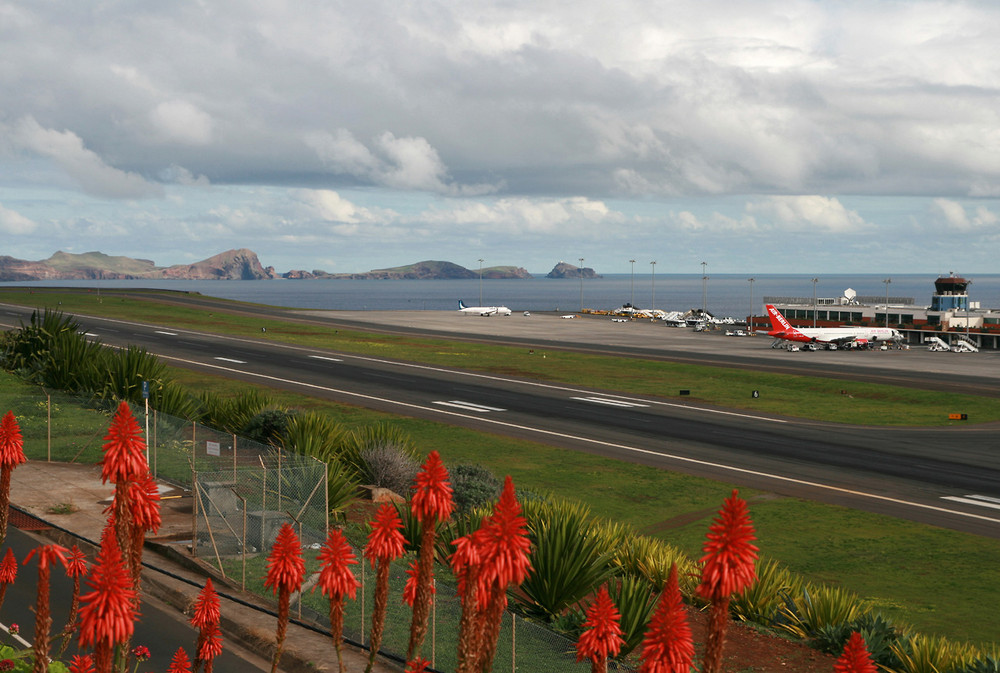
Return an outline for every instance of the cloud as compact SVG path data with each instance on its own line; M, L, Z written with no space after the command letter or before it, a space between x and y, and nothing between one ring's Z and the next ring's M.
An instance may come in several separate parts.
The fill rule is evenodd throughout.
M354 223L377 220L375 214L367 209L360 207L341 197L337 192L330 190L297 190L293 193L303 205L305 214L312 219L328 222Z
M150 112L150 120L156 133L166 142L173 142L185 145L200 146L209 144L212 138L212 130L213 124L210 116L189 102L178 100L172 100L160 103Z
M17 212L6 208L0 203L0 232L11 235L20 235L32 233L37 227L36 223Z
M435 225L458 225L464 228L469 226L478 227L495 235L514 236L530 236L551 235L571 228L575 235L595 235L607 231L607 227L624 223L627 219L622 213L611 210L604 202L592 200L585 197L572 197L561 199L506 198L488 201L450 202L451 208L436 207L419 214L415 219Z
M438 153L424 137L398 137L387 131L374 138L370 148L357 140L351 132L345 129L339 129L333 134L325 132L309 134L304 139L307 145L312 148L330 171L393 189L426 191L443 194L472 196L495 192L500 187L490 184L460 185L453 182Z
M748 203L746 207L747 213L757 218L769 220L775 228L793 231L815 231L838 234L859 231L870 225L855 211L847 209L837 198L812 195L810 196L772 196L760 201Z
M57 131L42 127L33 117L26 117L14 125L12 142L17 146L52 159L60 166L89 194L109 198L143 198L163 195L162 189L158 185L148 182L136 173L123 171L108 165L94 152L86 148L81 138L71 131Z
M930 212L931 221L934 226L943 226L951 230L959 232L973 232L989 230L995 232L1000 221L1000 217L982 205L975 207L970 215L962 204L952 200L942 198L938 198L931 201Z

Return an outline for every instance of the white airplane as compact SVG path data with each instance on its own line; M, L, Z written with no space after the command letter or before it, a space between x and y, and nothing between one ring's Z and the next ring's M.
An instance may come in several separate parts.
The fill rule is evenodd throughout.
M465 305L463 301L459 299L459 312L476 315L485 316L498 315L509 316L513 313L507 306L476 306L470 307Z
M839 346L865 344L872 342L899 341L902 337L896 329L877 327L845 327L823 328L794 328L787 320L773 305L767 305L766 309L770 318L772 329L767 334L777 339L810 344L824 344L829 348L834 348Z

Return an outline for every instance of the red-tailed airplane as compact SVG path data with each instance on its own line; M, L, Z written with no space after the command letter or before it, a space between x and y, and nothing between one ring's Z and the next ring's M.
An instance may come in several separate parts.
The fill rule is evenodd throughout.
M794 342L823 344L827 346L842 346L852 344L865 344L872 342L898 341L902 338L900 333L894 329L881 327L844 327L822 328L794 328L781 313L772 305L767 305L766 309L771 321L772 330L768 332L768 336Z

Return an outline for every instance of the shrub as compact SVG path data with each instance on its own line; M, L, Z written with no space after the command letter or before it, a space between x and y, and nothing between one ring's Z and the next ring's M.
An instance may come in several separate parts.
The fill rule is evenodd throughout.
M779 616L778 626L802 639L813 637L824 627L852 622L862 614L862 609L858 595L849 591L835 587L809 585L796 596L787 598Z
M363 449L360 454L359 477L362 483L382 488L386 488L404 497L408 494L420 467L419 463L409 454L395 446L387 445L382 445Z
M287 435L289 426L296 417L296 412L287 410L270 408L262 410L251 418L243 428L243 437L264 444L276 444L288 446Z
M462 513L470 511L474 508L486 505L499 498L501 483L489 469L479 464L459 464L449 468L449 475L453 491L453 497L456 511Z
M776 626L783 622L782 608L790 597L801 595L803 591L802 581L785 567L773 560L757 559L757 581L743 591L734 595L731 600L730 611L734 618L745 621L758 623L768 626ZM839 655L846 640L846 636L839 649L830 653Z

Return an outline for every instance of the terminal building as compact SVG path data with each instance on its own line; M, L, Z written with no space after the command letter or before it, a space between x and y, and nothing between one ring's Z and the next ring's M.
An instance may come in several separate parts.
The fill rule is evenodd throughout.
M917 306L913 298L888 296L889 282L886 296L859 296L849 287L842 296L834 298L764 297L764 304L773 304L794 326L803 327L820 326L888 326L899 330L910 344L922 344L936 337L948 344L958 338L966 338L982 349L1000 349L1000 309L982 309L978 302L970 302L968 290L971 280L950 274L936 279L930 306Z

